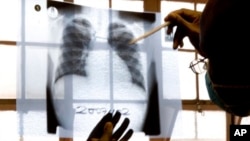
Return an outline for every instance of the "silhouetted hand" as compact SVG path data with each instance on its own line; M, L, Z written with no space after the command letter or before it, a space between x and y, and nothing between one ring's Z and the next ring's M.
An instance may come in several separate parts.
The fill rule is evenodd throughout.
M177 26L176 31L174 34L174 39L173 48L176 49L179 47L183 47L183 38L187 36L192 44L198 51L199 53L199 42L200 26L200 22L201 12L196 11L187 9L178 9L180 10L173 11L166 16L164 20L166 22L170 22L170 24L167 29L167 34L171 34L173 31L173 27Z
M114 132L113 130L116 125L118 122L121 116L121 114L118 110L113 116L113 113L109 113L104 116L95 127L90 134L88 138L88 141L128 141L131 136L132 136L134 130L130 129L124 134L130 122L128 118L125 118L123 122L119 128Z

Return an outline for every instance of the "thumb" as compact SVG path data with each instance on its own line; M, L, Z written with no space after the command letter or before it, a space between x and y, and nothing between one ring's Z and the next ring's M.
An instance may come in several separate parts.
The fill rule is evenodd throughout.
M104 127L104 131L102 136L100 140L101 141L110 141L112 137L113 130L113 126L112 122L107 122Z

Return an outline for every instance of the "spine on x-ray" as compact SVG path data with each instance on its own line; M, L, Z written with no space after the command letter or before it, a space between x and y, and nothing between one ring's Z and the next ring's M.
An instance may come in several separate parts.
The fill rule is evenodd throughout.
M130 44L130 41L135 38L134 37L133 33L129 30L128 29L124 24L120 23L111 23L109 27L109 34L108 41L112 48L116 51L118 55L125 63L126 64L131 75L132 82L140 87L144 90L145 90L144 82L144 78L141 72L141 67L142 67L139 60L140 56L138 51L138 47L137 44Z
M88 55L88 52L91 40L91 26L90 22L85 19L74 19L68 23L65 27L63 31L62 40L62 44L60 48L61 52L59 60L59 65L56 71L56 73L55 82L64 75L73 74L84 76L88 76L87 75L85 68L86 64L86 59Z

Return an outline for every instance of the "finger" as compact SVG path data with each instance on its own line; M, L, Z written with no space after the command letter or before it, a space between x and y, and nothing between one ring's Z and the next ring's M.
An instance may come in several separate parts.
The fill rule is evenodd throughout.
M181 26L186 28L187 29L192 28L191 24L189 23L197 22L197 20L199 21L201 13L199 12L187 9L182 9L174 11L169 14L164 19L165 22L169 22L171 23L170 26L171 27L168 33L170 32L173 26Z
M119 140L122 141L127 141L131 138L133 134L133 130L131 129L129 129L125 135Z
M112 136L113 128L112 122L107 122L104 127L103 134L101 138L100 137L100 141L110 141Z
M89 140L91 138L100 138L102 136L103 132L103 127L105 126L106 122L111 121L112 117L112 113L107 113L98 123L92 131L89 136Z
M165 17L164 21L166 22L170 22L170 23L167 27L166 34L168 34L168 35L172 33L173 31L173 27L176 26L177 22L176 24L176 15L173 11L173 13L171 13L167 16Z
M177 28L174 36L173 43L173 49L177 49L179 46L182 47L183 47L184 43L183 44L183 39L186 35L185 30L182 29L184 28L178 27Z
M112 138L117 140L122 136L124 132L127 128L129 124L129 122L130 122L128 118L125 118L123 122L119 128L118 127L117 131L114 132L116 133L114 133Z
M178 27L189 28L190 25L188 21L179 15L175 13L172 13L170 14L164 19L170 22L169 26L167 28L166 34L168 35L172 33L173 33L173 29L176 25L178 29Z
M166 34L168 35L172 33L173 31L174 24L169 24L168 28L167 26Z
M192 21L201 15L201 12L192 10L190 9L183 8L173 11L167 15L164 19L165 22L173 20L177 18L178 18L180 17L175 17L178 15L184 19L188 21Z
M111 121L113 125L114 128L120 119L121 115L122 114L118 111L117 110Z

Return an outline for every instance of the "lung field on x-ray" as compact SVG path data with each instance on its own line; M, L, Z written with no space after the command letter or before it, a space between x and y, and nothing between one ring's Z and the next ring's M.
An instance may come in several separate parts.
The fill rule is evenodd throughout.
M60 53L59 65L56 71L55 82L62 77L69 74L74 74L86 77L87 76L86 67L86 62L88 55L90 47L90 43L92 38L92 28L91 24L88 20L81 18L75 18L68 23L63 30L62 40L62 44L60 47L61 52ZM137 44L130 45L129 43L134 37L133 33L122 23L111 23L109 26L108 42L111 47L116 51L118 56L123 60L126 65L131 76L131 82L135 84L144 90L145 90L144 78L141 72L142 67L139 61L140 57Z
M55 82L64 75L73 74L84 76L87 76L86 69L85 70L86 65L86 61L88 54L92 35L91 34L91 25L89 21L85 19L77 18L79 19L74 19L68 23L65 27L63 31L62 40L62 44L60 48L61 49L61 53L59 63L60 63L58 69L57 67L56 73Z
M139 60L140 58L139 51L138 53L138 48L137 44L129 44L132 39L134 39L134 35L133 34L124 24L120 23L111 23L109 27L109 33L108 42L114 49L117 53L117 54L125 63L131 75L132 82L140 87L144 90L145 90L144 82L144 78L141 72L141 69L142 67Z

